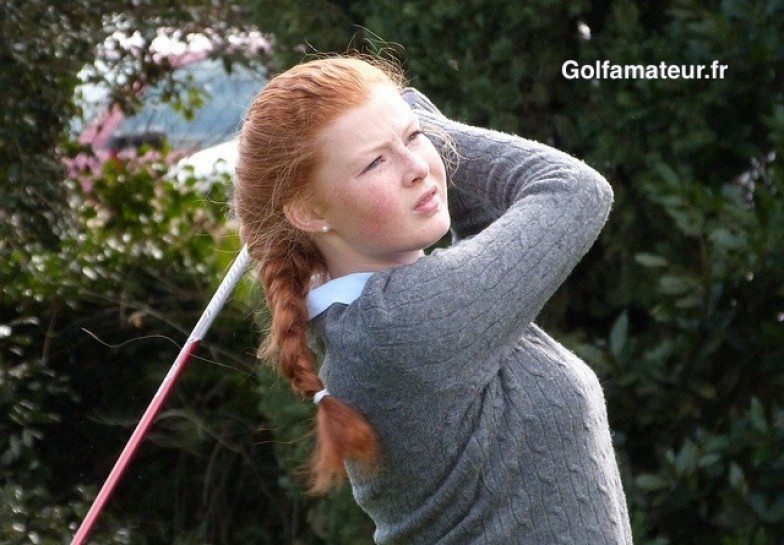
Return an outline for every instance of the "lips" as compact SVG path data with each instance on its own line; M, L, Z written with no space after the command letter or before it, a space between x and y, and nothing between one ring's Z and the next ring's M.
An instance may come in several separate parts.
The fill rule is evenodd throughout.
M414 208L416 209L431 198L436 194L437 188L433 187L424 194L417 202Z

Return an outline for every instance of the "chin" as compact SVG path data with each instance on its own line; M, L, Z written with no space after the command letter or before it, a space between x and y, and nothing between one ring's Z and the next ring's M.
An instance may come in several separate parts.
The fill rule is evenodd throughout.
M447 216L445 222L441 223L438 229L436 229L432 236L429 239L426 245L423 249L429 248L437 243L446 235L450 232L451 222L449 217Z

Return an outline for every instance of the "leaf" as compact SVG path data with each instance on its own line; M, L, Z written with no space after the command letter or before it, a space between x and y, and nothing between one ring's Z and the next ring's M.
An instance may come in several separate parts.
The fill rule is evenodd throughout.
M710 454L706 454L705 456L701 457L698 463L699 467L705 467L710 466L715 464L721 460L721 456L715 452Z
M693 286L689 279L683 276L669 274L667 275L663 275L659 280L659 291L664 294L675 295L681 295L686 293L693 289Z
M676 186L680 185L680 179L677 173L667 164L660 162L658 162L653 165L654 170L656 170L663 180L667 182L669 185Z
M684 474L694 467L697 460L697 448L691 440L686 439L680 451L677 455L674 462L675 467L677 474Z
M667 207L667 212L675 221L676 225L680 230L680 231L689 236L700 236L702 232L704 219L698 210L691 209L689 210L679 209L681 208Z
M768 521L772 523L776 523L781 522L784 518L784 494L780 494L773 504L768 510L767 515Z
M616 358L619 358L622 350L626 343L628 331L628 316L626 311L624 310L615 322L610 333L610 350Z
M744 237L734 234L725 228L720 227L712 230L709 235L709 239L719 248L729 250L739 250L747 248L747 242Z
M677 300L675 304L676 308L683 309L687 309L691 308L700 307L703 301L702 298L702 294L696 290Z
M664 267L668 265L668 261L664 258L660 256L653 254L642 252L635 254L634 259L639 263L645 267L652 268L660 267Z
M645 491L651 491L660 490L668 488L668 482L659 475L647 473L639 475L635 478L635 482L638 488Z
M746 486L745 479L742 468L735 462L731 462L729 470L729 482L731 487L737 490L744 491L745 493Z
M749 499L749 503L753 511L762 519L767 521L768 515L768 509L764 498L761 493L755 492L750 495Z
M764 409L760 401L757 397L753 397L751 400L748 414L754 428L761 433L766 433L768 429L767 421L765 415Z

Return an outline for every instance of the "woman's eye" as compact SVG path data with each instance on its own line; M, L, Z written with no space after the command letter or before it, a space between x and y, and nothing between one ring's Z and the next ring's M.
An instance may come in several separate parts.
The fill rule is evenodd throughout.
M383 156L379 156L369 164L363 169L362 174L376 167L384 161ZM420 130L415 130L408 138L408 143L412 142L418 137L424 133Z
M383 159L381 155L372 162L363 170L363 173L374 168L379 164L381 163Z

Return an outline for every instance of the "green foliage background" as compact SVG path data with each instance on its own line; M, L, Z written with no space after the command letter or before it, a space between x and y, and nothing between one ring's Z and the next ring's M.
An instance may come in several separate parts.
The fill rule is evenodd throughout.
M208 192L194 179L183 185L168 180L164 158L109 162L88 194L66 178L59 164L70 148L65 126L77 109L72 99L76 73L108 31L99 15L123 14L148 33L161 25L253 24L275 34L277 55L267 62L278 71L303 58L301 50L342 51L350 45L401 59L411 80L450 116L544 141L583 159L607 176L617 195L614 210L599 240L536 321L595 368L603 384L637 544L774 545L784 541L784 170L784 4L778 0L637 3L626 0L506 3L499 0L395 2L249 0L217 10L211 2L142 2L133 9L115 3L81 0L64 9L39 2L9 2L3 7L1 175L0 304L0 543L67 543L160 381L240 245L228 220L229 179L213 180ZM345 489L325 499L304 498L295 468L309 455L312 409L253 356L265 315L259 289L248 278L222 313L102 518L95 542L144 544L249 543L370 544L373 526ZM715 59L729 67L723 80L566 80L560 66L569 58L588 65L605 58L617 64L709 64Z

